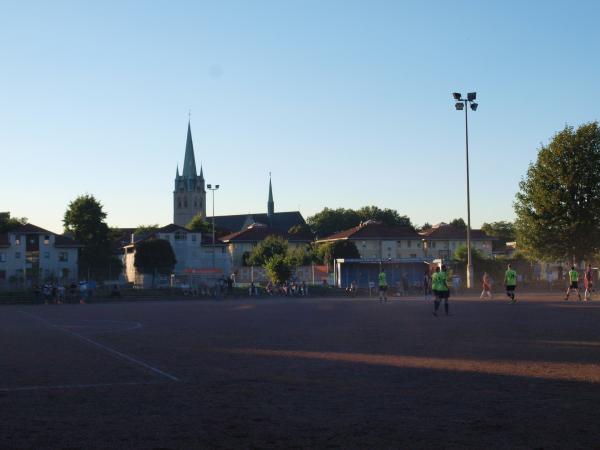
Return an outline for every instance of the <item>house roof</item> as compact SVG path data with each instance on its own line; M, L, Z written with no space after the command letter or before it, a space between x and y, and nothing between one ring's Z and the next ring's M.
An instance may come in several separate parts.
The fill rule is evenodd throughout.
M289 233L261 224L256 223L251 225L240 231L235 232L225 236L221 237L221 241L227 243L256 242L262 241L267 237L271 235L279 236L284 238L290 242L303 242L308 243L312 241L312 236L304 233L300 233L291 235Z
M0 234L0 246L5 247L11 246L10 245L8 234L36 234L53 235L55 238L55 247L69 247L74 248L83 247L80 243L68 236L64 235L60 235L47 230L33 224L28 223L19 226L8 233Z
M355 227L331 235L319 240L318 242L323 242L341 240L374 240L387 239L391 240L402 239L413 239L420 240L421 236L413 229L409 227L395 226L390 226L374 221L366 221Z
M466 240L467 231L466 228L445 224L441 224L420 233L421 235L429 240L450 240L454 239L459 240ZM496 240L497 238L489 236L486 233L479 229L471 229L471 240Z
M270 219L267 213L255 213L235 215L215 216L215 226L220 229L226 230L232 233L243 230L247 226L253 223L261 223L270 226L272 229L286 232L292 227L296 225L303 225L306 223L302 215L299 211L292 211L288 212L275 212ZM212 217L207 217L208 222L212 221Z

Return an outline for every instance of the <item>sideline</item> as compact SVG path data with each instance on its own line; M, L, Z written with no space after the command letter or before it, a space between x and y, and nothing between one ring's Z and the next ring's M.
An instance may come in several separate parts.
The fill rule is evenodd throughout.
M22 314L30 317L45 324L46 326L57 329L76 338L96 347L110 354L114 357L119 359L123 359L129 362L142 367L170 380L178 383L181 380L175 376L150 365L136 358L116 350L92 339L84 336L76 332L58 325L56 325L41 317L25 311L18 311Z

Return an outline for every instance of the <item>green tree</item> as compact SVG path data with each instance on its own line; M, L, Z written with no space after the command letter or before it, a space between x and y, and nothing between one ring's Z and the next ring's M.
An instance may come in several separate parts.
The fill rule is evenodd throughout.
M134 266L141 272L147 274L152 274L153 278L152 283L154 287L156 274L171 274L177 261L171 245L168 241L161 239L149 239L139 243L136 248Z
M583 260L597 254L600 249L600 165L600 129L596 121L580 126L576 131L573 127L567 126L555 135L547 146L542 145L535 163L530 164L526 177L521 182L514 206L517 217L515 225L518 246L530 257L543 260Z
M467 249L466 245L460 245L455 251L453 259L457 261L467 263ZM481 260L485 259L483 255L475 248L471 248L471 256L474 263Z
M340 240L323 243L319 245L317 249L317 253L324 264L331 264L335 259L342 258L360 258L360 254L354 242L347 240Z
M157 224L151 224L149 225L138 225L138 227L134 230L134 234L139 235L144 234L151 233L159 229L161 227Z
M109 229L105 221L106 217L102 204L92 195L82 195L70 202L64 215L63 222L66 232L72 235L74 239L84 246L80 250L79 269L82 276L88 276L99 279L104 279L108 274L109 269L114 273L116 268L122 266L121 261L112 254L109 236Z
M9 214L0 214L0 233L6 233L14 230L20 226L26 224L28 221L28 219L24 217L19 218L15 217L11 218Z
M376 206L365 206L356 211L361 221L374 220L379 221L388 226L404 226L413 229L415 229L409 217L405 215L401 215L395 210L387 208L383 209Z
M191 231L198 232L205 234L210 234L212 237L212 224L205 220L200 214L196 214L192 219L186 226L187 229Z
M286 257L280 254L273 254L265 263L264 267L267 275L272 282L276 284L280 284L285 282L289 280L291 276L292 272L292 267L290 263Z
M309 225L305 224L298 224L293 226L288 230L288 234L293 236L294 235L312 235L312 231Z
M298 267L306 265L310 265L313 261L313 255L309 248L301 247L297 247L292 249L288 249L287 260L293 268Z
M516 238L515 227L513 222L503 221L497 221L499 222L483 223L481 229L489 236L497 238L497 240L493 242L493 250L499 250L505 247L506 242L513 242Z
M281 237L276 235L269 235L254 248L247 259L247 264L253 266L264 266L267 261L274 255L279 255L285 258L288 252L288 241Z
M419 231L426 231L432 229L432 225L429 222L425 222L419 229Z
M450 225L457 228L465 229L467 228L467 224L465 223L464 219L460 218L455 218L448 224Z

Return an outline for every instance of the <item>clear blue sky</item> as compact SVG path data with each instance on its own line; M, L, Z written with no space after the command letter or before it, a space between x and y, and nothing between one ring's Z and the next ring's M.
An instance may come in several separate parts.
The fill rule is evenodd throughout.
M104 205L111 226L172 222L172 190L176 165L183 162L189 108L198 166L202 162L207 182L223 186L216 196L216 214L266 211L268 175L272 171L276 211L300 209L306 217L327 206L352 208L373 204L396 209L417 224L466 217L464 152L464 115L454 110L450 92L477 91L480 108L470 116L472 224L514 218L512 204L519 182L540 146L562 127L599 119L600 41L600 3L593 1L453 1L237 1L78 2L3 2L0 8L0 92L1 210L28 217L32 223L60 232L67 203L83 192L95 195Z

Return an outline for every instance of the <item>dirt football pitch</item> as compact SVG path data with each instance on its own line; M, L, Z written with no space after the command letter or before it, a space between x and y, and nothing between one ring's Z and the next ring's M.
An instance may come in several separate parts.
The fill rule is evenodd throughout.
M242 299L218 302L181 300L68 305L0 306L0 448L398 448L553 449L600 448L600 302L564 302L559 294L523 295L517 305L509 305L503 296L490 302L457 296L451 299L451 316L432 316L432 305L421 298L395 298L383 305L375 299Z

